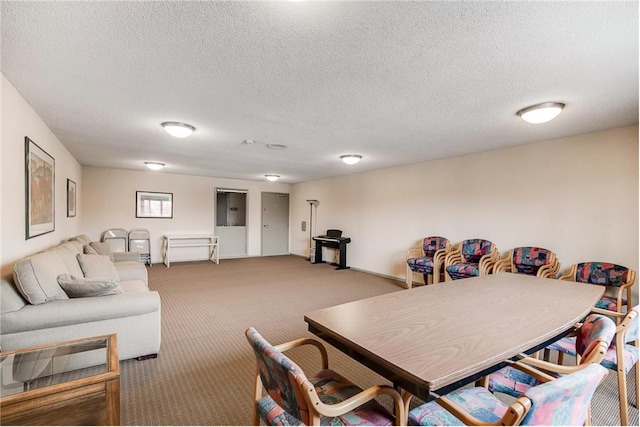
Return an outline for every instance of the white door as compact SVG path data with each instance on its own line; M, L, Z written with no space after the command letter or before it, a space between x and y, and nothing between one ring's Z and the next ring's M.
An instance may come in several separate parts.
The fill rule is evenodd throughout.
M289 194L262 192L262 256L281 255L289 255Z

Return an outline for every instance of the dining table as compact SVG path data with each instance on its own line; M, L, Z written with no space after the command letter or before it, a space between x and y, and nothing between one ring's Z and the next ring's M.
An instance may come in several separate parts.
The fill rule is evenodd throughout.
M523 353L531 354L570 333L589 313L604 292L604 287L512 273L500 273L424 286L390 293L320 309L306 314L304 318L310 332L392 382L396 388L403 389L426 401L431 400L433 393L444 394L483 377L499 369Z

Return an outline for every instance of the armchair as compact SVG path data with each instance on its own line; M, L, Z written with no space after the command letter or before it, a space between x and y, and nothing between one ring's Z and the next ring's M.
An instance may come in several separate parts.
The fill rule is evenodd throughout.
M632 299L631 290L632 286L635 281L636 273L635 271L623 266L606 262L583 262L571 266L570 272L560 277L559 280L564 280L605 286L614 296L604 295L602 299L596 304L596 308L607 310L620 313L624 313L621 307L626 306L626 312L630 312ZM617 316L618 324L622 316Z
M547 425L570 425L579 426L588 421L590 402L597 388L608 373L606 369L597 364L592 364L582 370L556 379L546 376L541 372L523 365L519 366L520 369L538 377L544 383L529 389L513 403L509 407L483 387L460 389L415 408L408 413L409 425Z
M451 246L448 239L440 236L426 237L423 241L422 248L410 248L407 253L406 258L406 288L411 290L413 282L413 273L419 273L423 274L425 286L430 275L432 279L432 283L438 283L440 280L440 273L444 258L450 250Z
M258 425L261 418L266 425L350 425L400 425L405 421L404 406L400 394L388 385L375 386L363 390L329 368L326 348L317 340L303 338L272 347L253 327L246 330L246 336L255 354L257 362L257 370L255 386L254 425ZM314 345L320 352L322 360L322 370L313 377L308 378L294 362L281 352L304 345ZM374 399L383 395L389 395L394 402L395 417ZM262 386L268 392L268 396L262 397Z
M538 277L555 278L560 266L555 253L547 249L536 247L518 247L510 250L506 257L498 261L494 267L494 273L504 272L508 272L531 275L534 275Z
M622 319L616 329L615 340L607 349L604 359L600 362L602 366L617 372L618 381L621 425L628 425L627 375L635 366L635 377L636 407L638 406L639 400L640 367L638 366L639 350L639 322L638 318L640 306L634 306L626 315L620 313L594 308L594 312L616 317ZM576 344L576 338L568 337L551 344L548 348L559 352L558 361L562 364L563 354L576 356L576 346L580 349L580 343Z
M564 375L578 371L593 363L597 364L601 363L607 354L607 350L613 341L616 331L616 323L607 316L596 314L591 314L584 320L577 332L576 337L578 352L578 365L568 366L548 362L524 355L520 362L541 370L553 376ZM488 376L487 387L489 391L505 393L514 397L518 397L539 382L536 378L511 366L507 366Z
M482 239L469 239L463 241L458 247L447 254L444 261L445 269L445 280L448 281L471 277L483 276L491 273L495 264L499 259L497 247L493 242Z

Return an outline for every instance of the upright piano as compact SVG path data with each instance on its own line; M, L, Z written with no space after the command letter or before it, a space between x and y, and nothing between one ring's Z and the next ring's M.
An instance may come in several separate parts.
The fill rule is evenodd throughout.
M315 263L323 263L322 256L322 247L326 247L330 248L339 249L339 266L335 269L346 269L350 268L346 264L347 244L351 242L351 239L347 237L342 237L342 230L329 229L325 235L320 235L312 238L315 242Z

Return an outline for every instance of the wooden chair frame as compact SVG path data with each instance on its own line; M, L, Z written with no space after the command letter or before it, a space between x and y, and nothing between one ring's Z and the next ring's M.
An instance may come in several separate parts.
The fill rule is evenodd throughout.
M631 311L632 307L632 285L634 284L636 277L636 272L629 268L628 271L629 273L627 282L618 287L614 286L605 286L607 290L615 291L616 295L616 304L619 313L622 313L622 317L620 316L614 315L618 324L620 323L625 314L621 312L623 294L626 293L626 302L627 312ZM559 280L575 281L578 265L575 264L571 266L569 273L561 276ZM597 284L593 284L597 286L604 286Z
M541 266L536 275L538 277L551 278L555 278L560 268L560 264L555 253L551 251L550 263ZM494 274L502 272L515 272L516 268L513 262L513 254L516 248L514 248L507 253L504 258L498 260L494 266Z
M492 247L491 251L480 258L479 263L479 276L487 275L492 273L495 265L499 260L499 254L496 246L492 241ZM446 270L448 266L464 262L462 255L462 246L464 242L461 242L445 256L443 269L444 273L445 281L451 281L453 280L449 275Z
M435 252L433 258L433 273L429 275L425 275L425 285L428 285L428 277L431 277L431 282L435 284L440 282L440 277L442 273L445 256L451 251L451 244L450 242L442 249L440 249ZM426 257L422 245L418 247L413 247L408 250L406 254L406 259L415 258ZM421 274L414 271L409 266L406 262L406 278L405 283L407 289L411 289L413 285L413 274Z
M620 417L621 425L628 425L629 421L628 416L627 385L627 378L624 357L625 333L627 329L638 316L638 311L631 310L627 313L621 313L595 308L591 312L610 316L621 319L620 324L617 326L615 338L616 346L616 361L619 397L620 405ZM640 400L640 362L636 362L634 369L635 371L635 405L637 409ZM640 347L640 339L636 339L633 344L636 348Z
M378 397L385 395L390 396L394 403L396 425L406 425L406 415L402 398L398 392L392 387L387 385L372 386L342 402L330 405L323 403L315 390L315 386L302 374L296 380L299 389L308 407L310 425L320 425L320 420L322 416L332 417L341 416ZM306 345L314 346L320 351L322 369L328 369L328 356L325 348L321 342L310 338L302 338L274 346L278 351L283 352ZM260 419L258 411L258 401L263 397L263 388L259 372L256 367L255 397L254 404L253 425L260 426ZM337 378L341 381L350 382L350 381L336 373Z

